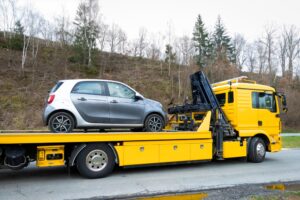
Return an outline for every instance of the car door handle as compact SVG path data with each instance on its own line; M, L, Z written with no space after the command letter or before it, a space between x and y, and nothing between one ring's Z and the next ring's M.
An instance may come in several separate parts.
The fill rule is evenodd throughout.
M262 121L258 121L258 126L262 126L263 124L263 122Z
M117 103L119 102L115 100L111 100L113 101L110 101L110 103Z
M87 99L83 97L77 99L81 101L86 101Z

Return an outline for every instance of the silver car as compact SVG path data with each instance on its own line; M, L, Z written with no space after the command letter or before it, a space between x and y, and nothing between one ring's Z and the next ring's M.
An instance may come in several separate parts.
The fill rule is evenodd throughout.
M108 80L86 79L76 79L74 80L61 80L54 86L50 92L46 106L44 110L43 117L44 124L47 125L52 132L72 132L74 128L81 129L94 129L123 128L129 128L135 131L145 131L154 132L161 131L166 123L167 115L163 108L162 104L156 101L148 99L144 97L126 84L120 82Z

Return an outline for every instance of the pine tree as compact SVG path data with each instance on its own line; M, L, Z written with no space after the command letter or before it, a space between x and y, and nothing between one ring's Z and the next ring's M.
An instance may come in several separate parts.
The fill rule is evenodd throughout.
M10 45L12 49L18 50L22 50L23 48L24 32L24 27L22 25L20 20L18 20L15 22L14 31L14 35L11 40L11 44Z
M20 20L18 20L15 22L14 33L18 35L23 36L24 32L24 27L22 25Z
M165 55L166 53L165 62L170 63L175 63L176 59L176 54L177 53L173 52L173 49L171 45L169 44L166 45Z
M213 35L214 51L215 56L218 58L225 58L234 63L235 61L235 52L234 48L231 43L231 37L227 35L227 33L225 27L222 22L220 16L219 16L216 23L215 28Z
M205 26L203 22L200 13L197 18L197 20L194 27L193 36L194 45L196 49L197 55L195 56L196 58L197 66L198 64L201 68L202 67L207 65L207 59L210 57L211 53L211 49L212 45L209 39L209 36L204 26Z
M95 51L96 47L96 40L99 33L99 27L96 22L94 16L98 15L94 13L91 12L95 10L93 8L95 1L86 1L88 2L84 2L80 3L77 12L74 24L76 25L75 36L74 46L78 53L78 56L82 63L90 67L92 64L92 55Z

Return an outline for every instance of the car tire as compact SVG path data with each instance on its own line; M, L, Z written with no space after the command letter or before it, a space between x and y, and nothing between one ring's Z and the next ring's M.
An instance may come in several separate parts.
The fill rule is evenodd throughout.
M75 121L73 117L73 116L68 113L64 112L57 112L50 117L48 123L49 130L54 133L67 133L72 132L75 126Z
M164 121L162 116L158 114L150 114L146 119L144 125L144 130L147 132L158 132L162 131L162 130L164 127Z
M79 154L76 160L76 165L78 170L81 175L87 178L102 178L108 175L113 171L115 164L115 156L112 150L108 145L104 144L90 144L82 150Z
M247 160L250 162L259 163L264 161L266 152L266 145L264 141L260 138L259 137L255 137L251 139L248 148Z

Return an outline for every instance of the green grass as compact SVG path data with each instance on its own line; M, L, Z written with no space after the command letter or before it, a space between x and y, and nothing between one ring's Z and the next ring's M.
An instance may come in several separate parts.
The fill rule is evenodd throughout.
M300 148L300 137L298 136L289 136L287 137L282 137L283 147L286 148Z
M300 133L300 130L296 129L288 128L284 129L282 131L283 135L285 133Z

